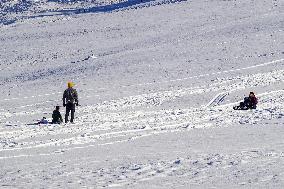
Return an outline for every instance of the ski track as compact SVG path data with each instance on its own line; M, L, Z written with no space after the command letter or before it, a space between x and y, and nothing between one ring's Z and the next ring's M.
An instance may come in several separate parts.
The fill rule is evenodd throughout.
M284 59L278 59L280 60L275 60L268 62L246 67L228 70L217 72L210 73L206 74L202 74L190 77L175 79L165 81L155 82L142 83L130 85L121 85L118 87L123 88L134 87L148 85L154 85L167 83L176 82L193 79L198 79L204 77L212 76L216 75L220 75L226 73L234 72L251 69L259 67L262 67L270 65L279 63L284 61ZM62 94L62 92L54 92L50 93L42 94L30 96L26 96L19 98L18 97L14 98L8 98L0 100L0 102L11 101L23 99L37 98L39 97L55 95ZM98 88L94 89L87 89L87 91L94 91L105 90L108 88ZM113 87L114 89L117 87Z
M89 168L83 170L74 166L80 167L82 162L74 163L72 168L68 162L69 161L63 161L60 165L56 165L47 163L41 163L40 166L47 166L46 170L51 175L57 175L58 180L65 178L67 176L71 178L78 178L86 183L90 183L94 187L99 188L124 187L130 184L138 187L140 182L166 178L170 179L177 175L180 177L191 178L184 181L193 184L207 182L214 182L214 178L216 175L221 177L225 172L227 176L225 182L234 182L240 187L247 186L249 187L254 179L258 182L262 184L281 181L281 175L272 172L267 170L267 166L275 164L279 159L284 157L283 152L279 151L272 152L255 149L250 151L242 151L241 153L223 154L222 153L208 154L190 155L176 151L182 155L176 158L167 159L163 159L159 157L154 157L154 159L146 161L131 162L132 157L127 158L124 163L120 163L114 167L106 167L102 166L102 162L86 158L83 160L89 163ZM15 178L20 181L28 179L30 175L42 175L43 171L40 169L28 174L21 174ZM257 168L258 172L245 172L249 165L253 165ZM17 170L11 170L5 173L8 175L17 173ZM246 180L242 179L244 175L250 179ZM48 187L55 187L52 182ZM34 177L36 179L44 179L46 178ZM95 184L91 181L95 179ZM67 183L72 185L72 181ZM57 172L59 168L61 172ZM112 161L116 161L114 158ZM79 175L85 175L83 177Z
M283 152L263 152L255 150L256 151L245 151L240 154L231 154L227 155L219 154L203 154L196 157L187 156L171 160L165 161L161 161L163 160L147 163L142 163L119 167L124 169L118 171L124 170L124 172L116 175L123 175L126 179L122 179L114 184L110 184L109 187L118 185L123 186L129 183L138 183L147 179L154 179L158 177L162 178L165 177L170 177L177 174L181 177L187 177L191 178L188 182L194 183L198 183L210 180L210 175L221 174L217 172L211 172L212 167L219 169L226 172L232 171L236 167L241 165L244 166L249 163L259 163L260 170L264 170L266 165L272 163L279 158L284 157ZM104 172L106 176L111 176L107 173L117 173L117 168L113 170L100 169L100 172ZM271 177L261 177L261 181L265 183L278 175L271 175ZM263 165L260 164L263 160L269 158L267 157L272 157L270 161ZM245 185L249 183L244 182L240 182L239 185ZM232 177L237 172L233 171L231 174ZM231 177L227 182L234 181ZM236 176L243 174L239 172ZM254 177L258 177L255 174Z
M273 83L280 82L284 80L283 74L283 70L271 71L273 72L255 74L252 76L249 75L244 77L225 78L212 84L212 85L216 87L209 87L207 85L191 88L185 88L177 90L159 92L134 96L126 97L119 100L105 101L100 105L94 106L96 110L101 110L106 109L119 110L117 107L133 108L138 106L147 105L157 105L161 104L165 101L173 100L180 97L188 95L206 93L214 91L234 91L247 88L249 86L265 86L270 85ZM16 116L21 115L35 115L41 112L32 110L31 112L26 111L13 113L0 112L0 121L8 117ZM252 66L239 69L230 70L232 71L250 69L256 67L264 66L281 62L283 62L284 59L277 60ZM53 102L57 102L60 100L49 100L37 103L23 105L14 108L24 108L31 107ZM50 93L33 96L31 98L46 96L62 94L61 91L57 93ZM100 97L100 95L87 95L83 93L82 97L89 98ZM222 73L229 72L227 71L220 72L207 74L207 76ZM12 98L10 99L4 99L4 101L18 100L20 98ZM184 80L190 78L182 78L174 81L179 81ZM204 75L200 75L197 77L204 77ZM23 99L30 99L27 96ZM96 89L88 89L91 91ZM158 84L159 82L155 83L150 84ZM135 86L142 85L143 84L139 84ZM45 111L42 108L41 111ZM175 80L170 80L170 82ZM229 86L223 85L225 84ZM233 83L230 85L228 84ZM44 109L47 110L48 108Z
M284 105L284 90L273 91L269 93L257 94L260 98L260 104L257 110L252 110L250 114L240 111L232 111L231 106L235 103L224 104L213 107L208 107L204 106L199 108L159 110L155 111L136 110L137 107L150 106L155 106L159 107L163 102L172 101L177 98L194 94L228 91L233 92L237 90L242 90L254 86L266 86L277 83L283 83L284 79L284 70L275 70L277 71L240 76L229 78L220 78L213 84L191 88L184 88L176 90L159 92L139 95L122 98L117 100L105 101L96 105L81 107L77 112L79 115L77 123L73 125L38 125L34 126L22 125L13 126L13 130L2 129L0 133L1 143L1 147L0 152L19 151L30 149L52 147L52 152L32 155L30 154L23 154L15 156L1 156L0 159L19 158L31 156L44 156L60 154L58 151L63 152L80 148L86 148L95 145L107 145L134 140L142 137L169 132L178 132L190 129L212 127L227 127L236 123L241 124L255 124L264 120L279 119L283 117ZM41 114L41 110L29 112L26 111L7 114L0 112L1 120L5 119L5 116L17 116L37 114Z
M27 52L14 50L11 60L5 58L11 55L3 51L4 65L0 70L9 73L19 69L28 78L39 77L36 72L31 73L26 67L52 61L71 62L75 69L77 65L89 64L91 58L107 63L117 60L133 62L138 61L130 55L142 54L144 62L153 56L147 52L164 50L155 54L169 52L170 57L175 52L174 48L186 48L190 44L196 45L201 49L210 44L189 39L195 38L206 41L212 34L212 47L217 49L204 48L209 52L208 61L200 61L192 66L202 66L202 62L216 61L221 70L223 65L232 69L211 72L185 77L168 75L168 79L148 82L118 85L107 83L101 87L84 89L85 86L77 85L80 98L85 100L96 99L86 106L79 106L76 111L76 123L56 125L33 125L25 120L50 116L50 110L56 104L61 103L62 93L53 91L43 94L34 94L34 90L24 89L14 96L9 92L18 86L7 86L10 97L0 99L0 161L4 167L0 174L0 188L77 188L85 187L98 188L196 188L221 188L228 185L234 188L282 188L284 173L282 169L284 162L283 142L280 138L272 142L257 144L258 140L267 140L279 135L270 134L280 128L260 131L262 126L278 125L283 126L284 113L284 91L282 87L284 82L284 59L271 60L284 54L281 48L283 36L277 33L282 31L282 20L274 18L284 16L281 12L282 1L273 1L274 6L268 3L262 3L263 11L256 0L251 2L210 1L198 6L199 12L207 11L196 17L193 7L200 4L194 1L184 9L156 9L139 13L141 8L169 4L179 7L185 6L178 0L160 0L156 1L138 2L134 6L119 7L124 1L110 2L118 4L119 9L104 13L113 16L115 22L107 22L100 26L107 36L90 39L86 42L98 41L102 38L106 43L99 49L101 53L95 53L97 49L91 50L95 45L88 46L84 39L90 37L84 34L97 31L85 29L84 22L95 21L81 15L81 11L88 11L88 6L82 9L71 9L77 5L69 2L52 10L52 4L58 1L50 1L50 7L37 7L50 12L16 12L2 18L8 25L2 28L14 27L21 29L21 24L29 24L42 27L54 27L55 32L39 28L39 32L32 34L28 29L22 37L16 32L0 39L4 43L20 41L19 45L27 46ZM114 17L133 15L119 13L138 9L133 17L134 22L141 15L147 17L138 21L151 21L152 14L159 15L159 11L163 12L180 10L191 17L200 19L200 24L192 23L193 31L179 31L191 29L191 23L178 22L172 32L160 32L158 29L165 21L152 30L151 26L138 33L150 35L137 38L137 42L122 44L125 29L119 24L127 24ZM53 54L53 49L37 57L37 51L32 49L35 45L27 41L42 38L41 43L50 40L73 40L82 51L66 53L64 49L69 43L65 43L60 47L62 52ZM242 111L235 111L231 108L238 103L239 96L248 90L257 92L259 104L256 110ZM56 34L56 21L65 20L77 26L67 31L63 30ZM268 61L250 66L235 68L237 59L242 64L256 59ZM197 107L186 107L189 100L197 101L196 96L201 96L202 105ZM186 58L203 56L204 50L199 53L188 50ZM239 136L231 140L225 138L235 135L235 131L249 136ZM226 148L224 142L232 143L233 149ZM235 147L234 140L243 140L252 144L245 144L238 141ZM253 47L251 43L257 44L258 39L263 47ZM115 40L120 39L115 43L106 44L108 39ZM186 67L183 66L171 69L176 71ZM179 45L181 39L190 42ZM11 46L4 45L4 49L18 44L13 42ZM247 40L239 44L235 41L243 39ZM242 126L255 128L241 130ZM20 19L16 24L9 24L10 18L12 23ZM170 61L177 58L164 57ZM116 91L125 93L113 95ZM165 61L165 66L173 66ZM188 17L175 17L180 20ZM232 44L226 45L219 45L228 42ZM168 22L177 22L169 18ZM262 134L271 136L262 138ZM115 24L108 28L108 23ZM210 149L215 145L215 141L218 147ZM132 26L141 29L137 24ZM223 127L231 127L229 131ZM249 141L256 137L257 141ZM231 10L235 14L228 14ZM105 18L98 15L98 19ZM116 33L122 36L111 35ZM36 19L41 16L46 18ZM262 25L269 23L266 27Z

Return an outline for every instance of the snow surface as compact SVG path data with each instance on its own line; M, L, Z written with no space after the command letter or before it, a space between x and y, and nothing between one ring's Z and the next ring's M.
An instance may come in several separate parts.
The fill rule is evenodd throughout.
M284 0L265 1L253 0L207 0L175 1L168 0L146 1L57 1L53 0L25 1L0 1L1 14L0 21L0 84L1 88L0 111L0 188L284 188L284 87ZM80 104L76 111L75 124L48 125L35 125L36 121L44 116L50 119L54 106L61 105L62 93L66 87L68 81L73 81L79 94ZM255 91L260 103L256 110L242 111L233 111L232 107L251 91Z

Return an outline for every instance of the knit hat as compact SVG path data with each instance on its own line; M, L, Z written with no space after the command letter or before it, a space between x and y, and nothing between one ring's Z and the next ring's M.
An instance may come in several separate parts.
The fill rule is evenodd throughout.
M68 88L72 88L74 85L74 83L72 82L68 82Z

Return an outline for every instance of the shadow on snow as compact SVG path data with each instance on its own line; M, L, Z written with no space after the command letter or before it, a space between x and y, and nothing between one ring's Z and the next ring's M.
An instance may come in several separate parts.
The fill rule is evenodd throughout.
M178 2L187 1L185 0L165 0L161 1L149 0L128 0L128 1L116 3L114 4L99 6L83 9L82 8L70 10L65 10L57 11L60 13L65 15L76 14L89 13L110 12L121 9L128 8L133 6L133 9L141 8L146 7L155 6L165 4L177 3Z
M29 1L23 0L10 6L6 5L6 7L4 3L1 4L1 0L0 1L0 24L3 23L5 25L11 24L15 22L17 20L15 19L10 19L6 17L9 13L13 13L16 14L20 13L24 11L27 11L32 5L33 4Z
M21 16L23 17L17 19L3 20L0 19L0 23L2 23L5 25L11 24L15 22L19 19L28 19L35 18L48 17L64 15L71 15L89 13L105 13L123 9L131 8L134 9L146 7L156 6L166 4L171 4L186 1L188 0L164 0L160 1L150 0L127 0L129 1L115 3L115 4L106 5L90 7L91 8L78 8L74 9L62 10L47 12L43 12L33 16ZM58 2L64 3L64 0L63 1L56 1ZM55 1L57 0L49 0L51 1Z

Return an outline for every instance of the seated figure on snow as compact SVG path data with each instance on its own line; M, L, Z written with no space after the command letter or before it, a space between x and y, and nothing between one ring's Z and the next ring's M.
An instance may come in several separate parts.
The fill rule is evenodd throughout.
M241 110L256 109L256 104L257 106L258 101L254 93L255 92L250 92L249 96L244 98L244 100L245 101L241 102L239 106L235 106L234 109L237 110Z
M61 114L59 110L60 110L60 106L56 106L56 108L53 112L52 117L52 124L59 124L63 122L63 119Z

